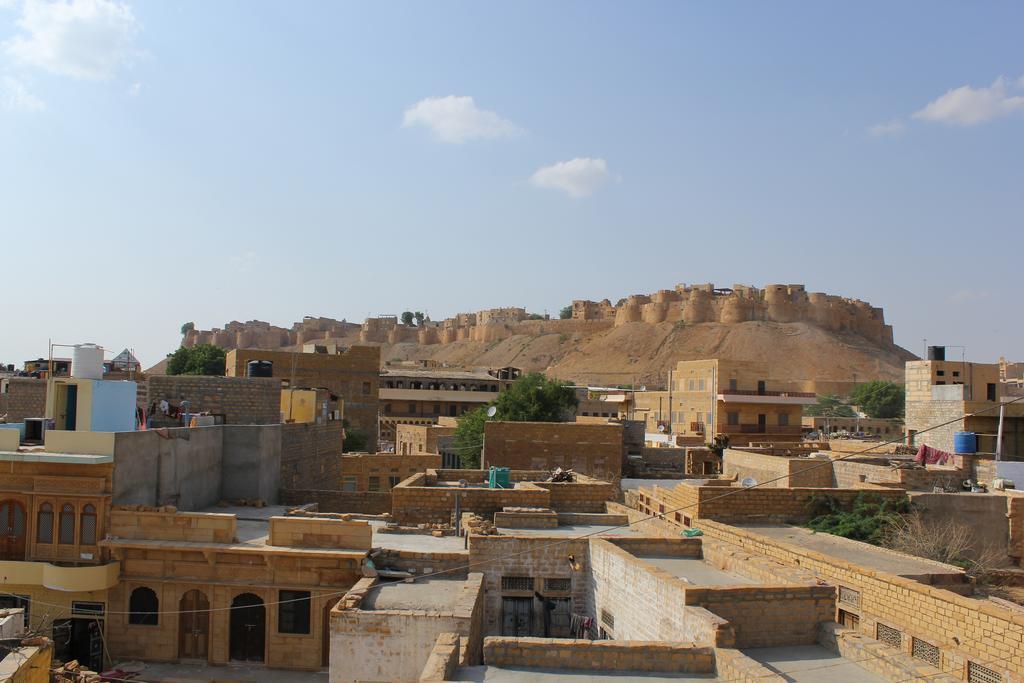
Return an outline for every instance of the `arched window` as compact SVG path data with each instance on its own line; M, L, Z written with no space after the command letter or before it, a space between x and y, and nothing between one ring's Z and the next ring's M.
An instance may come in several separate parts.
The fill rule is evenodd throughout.
M40 507L37 516L37 542L48 544L53 544L53 535L54 515L53 506L49 503L43 503Z
M96 535L97 519L95 507L90 504L86 504L83 508L81 515L80 526L80 545L95 545L96 541Z
M159 602L155 592L147 587L139 587L132 591L129 601L129 623L139 625L158 625Z
M75 514L74 507L70 504L66 504L62 506L59 519L59 544L74 545L75 523Z

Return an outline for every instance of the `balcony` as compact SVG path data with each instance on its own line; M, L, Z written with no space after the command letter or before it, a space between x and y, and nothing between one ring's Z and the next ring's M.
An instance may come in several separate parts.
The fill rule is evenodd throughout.
M814 392L776 391L766 391L731 389L720 389L718 393L718 401L728 403L764 404L779 405L810 405L816 403L817 397Z
M379 388L379 398L380 402L389 401L411 401L471 403L487 403L498 398L499 392L462 390L458 391L448 390Z
M786 435L789 436L800 436L803 428L799 425L769 425L763 426L756 424L736 424L722 426L721 431L725 433L740 434Z
M4 577L4 585L42 586L49 589L67 592L105 591L118 583L120 564L115 562L104 565L71 567L54 565L46 562L16 561L0 561L0 576Z

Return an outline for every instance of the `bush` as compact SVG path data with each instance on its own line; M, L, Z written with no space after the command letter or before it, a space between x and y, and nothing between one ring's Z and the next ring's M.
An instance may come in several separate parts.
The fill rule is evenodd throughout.
M224 376L226 369L226 354L225 350L210 344L201 344L191 347L182 347L168 356L167 369L167 375L201 375Z
M815 531L827 533L877 545L881 545L892 527L902 521L902 515L910 510L910 501L906 496L896 499L882 498L878 496L862 492L857 495L849 511L844 510L836 498L830 495L813 494L807 505L812 516L806 527Z

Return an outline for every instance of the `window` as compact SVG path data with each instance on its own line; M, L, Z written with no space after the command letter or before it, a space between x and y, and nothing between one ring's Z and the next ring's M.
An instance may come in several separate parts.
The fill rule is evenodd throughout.
M105 612L105 604L101 602L72 601L71 606L72 615L103 616Z
M704 391L706 387L705 380L704 378L700 378L698 382L698 387L700 391Z
M159 603L155 592L147 587L139 587L132 591L129 601L129 624L142 625L158 625L158 619Z
M876 639L897 649L902 649L902 633L896 629L878 622L876 628Z
M278 613L278 632L289 634L310 634L310 592L302 591L280 590L279 595L280 603Z
M987 383L986 401L997 401L996 392L996 383Z
M95 506L88 504L83 507L81 515L80 528L80 545L96 545L96 524L97 520Z
M357 477L348 475L349 476L343 476L343 486L342 490L348 492L353 492L357 491Z
M24 625L27 629L29 625L29 618L30 598L26 596L10 594L0 594L0 610L11 608L21 608L24 610L23 615Z
M740 420L739 412L732 411L727 413L727 425L738 425Z
M997 671L971 661L968 661L968 683L1002 683L1003 679L1001 675Z
M778 413L778 426L789 426L789 413Z
M388 479L389 484L389 488L393 488L399 484L402 479L398 476L389 476Z
M436 416L441 414L441 404L439 403L434 403L433 406L433 412Z
M409 403L408 406L408 412L414 414L418 411L416 409L417 407L415 403L414 403Z
M371 392L371 383L367 381L362 383L362 395L369 395Z
M614 616L611 612L606 609L602 608L600 611L601 622L610 628L614 628Z
M544 581L544 585L545 591L560 592L567 592L571 590L571 578L546 578Z
M936 373L937 376L943 376L945 375L945 371L943 370L938 370Z
M503 576L501 582L502 590L522 590L533 591L533 577L509 576Z
M368 491L380 491L380 476L372 476L368 478Z
M859 628L860 620L859 615L842 609L838 609L839 623L842 627L858 630Z
M75 514L74 507L70 504L65 504L61 510L59 520L59 544L71 545L74 544L75 524Z
M912 653L913 657L920 659L940 669L941 659L939 648L916 637L912 637Z
M53 544L53 532L54 514L52 505L49 503L43 503L40 507L37 516L37 542L48 544Z
M733 378L729 380L729 389L735 392L738 388L738 383L737 379Z

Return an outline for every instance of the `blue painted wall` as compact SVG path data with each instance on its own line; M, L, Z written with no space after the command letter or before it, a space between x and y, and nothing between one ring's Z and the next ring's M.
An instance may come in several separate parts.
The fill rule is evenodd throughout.
M94 380L92 391L92 406L91 431L107 432L135 431L136 387L135 381L112 381Z

